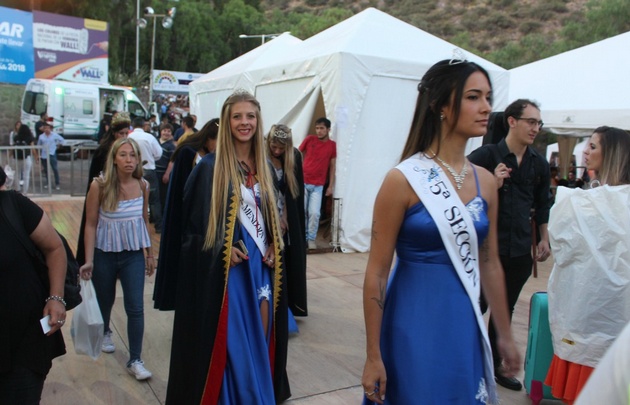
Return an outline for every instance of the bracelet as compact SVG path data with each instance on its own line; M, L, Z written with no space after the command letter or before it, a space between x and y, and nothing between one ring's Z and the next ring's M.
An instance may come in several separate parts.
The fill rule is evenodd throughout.
M62 303L64 306L65 308L66 306L66 302L62 297L53 295L46 298L45 302L47 303L52 300L55 301Z
M146 258L154 258L154 256L151 256L147 255Z

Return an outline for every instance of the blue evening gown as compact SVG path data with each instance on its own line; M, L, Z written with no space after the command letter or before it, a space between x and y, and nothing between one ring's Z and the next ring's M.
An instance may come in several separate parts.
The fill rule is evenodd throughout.
M471 302L452 264L435 223L421 201L407 211L398 236L396 248L397 262L388 284L381 331L381 352L387 374L386 404L459 405L484 404L487 397L485 386L482 338ZM466 205L474 222L480 247L488 232L487 203L482 199L477 183L477 196ZM364 404L374 404L364 397Z

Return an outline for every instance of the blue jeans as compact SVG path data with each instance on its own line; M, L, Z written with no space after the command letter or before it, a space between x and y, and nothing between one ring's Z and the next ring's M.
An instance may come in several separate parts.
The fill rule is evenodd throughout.
M39 405L46 375L38 374L23 366L17 366L7 373L0 373L0 404Z
M54 174L55 186L59 186L60 183L59 176L57 160L57 155L49 155L48 158L49 159L41 158L42 171L44 178L44 184L48 185L49 182L48 177L48 169L47 160L50 162L50 166Z
M321 212L321 206L323 194L323 185L317 186L315 185L305 184L305 197L306 227L306 237L307 241L314 241L316 240Z
M110 332L110 322L111 312L115 299L117 278L119 277L123 291L124 306L127 317L127 331L129 343L130 358L127 366L136 360L141 360L142 343L144 330L144 322L143 303L145 272L145 260L142 251L103 252L99 249L95 249L94 258L94 266L92 279L104 323L104 333Z

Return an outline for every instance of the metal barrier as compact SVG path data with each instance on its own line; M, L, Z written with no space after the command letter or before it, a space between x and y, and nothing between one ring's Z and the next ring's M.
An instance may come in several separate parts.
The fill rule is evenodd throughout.
M30 197L49 197L54 194L68 194L74 196L84 196L87 190L89 165L94 151L98 146L96 142L87 141L82 143L71 144L71 154L57 156L60 181L60 190L54 190L54 176L49 159L45 159L47 178L42 167L43 160L35 158L41 155L45 147L40 145L28 146L0 146L0 166L6 171L13 172L13 180L11 184L7 184L7 189L14 189L22 192ZM29 150L31 154L23 159L17 159Z
M9 189L17 190L32 196L43 196L52 194L52 189L44 187L51 182L46 182L40 160L35 157L40 156L44 147L42 146L5 146L0 148L0 164L9 177L13 177L12 179L8 178L5 186ZM46 160L47 168L47 172L50 178L52 172L49 160ZM23 159L18 159L19 156L23 156L28 150L31 154Z
M330 244L333 248L333 252L336 252L341 247L340 240L342 229L341 231L340 220L341 211L343 203L341 198L333 198L333 212L331 224L332 229L331 236L331 240Z

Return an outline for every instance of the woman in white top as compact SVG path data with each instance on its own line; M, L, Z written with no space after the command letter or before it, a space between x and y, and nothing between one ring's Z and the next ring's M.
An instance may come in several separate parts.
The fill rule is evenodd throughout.
M103 352L110 353L115 350L110 325L111 310L115 299L116 280L120 279L124 296L124 305L128 320L127 327L130 357L126 369L139 380L150 378L152 374L145 369L141 357L144 323L143 304L144 276L153 274L155 266L148 229L148 203L149 189L148 184L142 177L141 155L137 143L130 138L117 139L110 149L103 175L92 182L86 199L85 253L85 263L81 268L81 276L85 279L92 278L105 326L105 336L102 347Z

